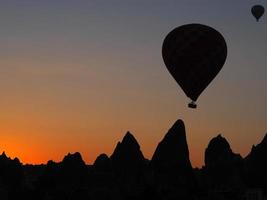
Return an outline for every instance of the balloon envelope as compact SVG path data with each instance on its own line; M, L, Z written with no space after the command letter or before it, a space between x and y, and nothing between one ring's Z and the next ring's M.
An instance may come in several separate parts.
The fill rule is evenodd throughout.
M215 77L224 65L227 55L227 45L222 35L217 31L209 26L198 24L188 24L176 28L169 33L164 40L162 48L162 54L164 62L168 70L176 81L180 86L188 97L194 101L196 101L199 96L203 91Z
M265 11L264 7L261 5L256 5L252 7L251 11L253 15L256 19L257 21L261 18Z

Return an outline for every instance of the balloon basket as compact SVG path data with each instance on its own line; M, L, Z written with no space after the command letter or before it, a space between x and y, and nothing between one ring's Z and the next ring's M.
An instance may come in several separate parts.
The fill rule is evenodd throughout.
M189 103L188 106L189 108L196 109L197 108L197 104L193 101Z

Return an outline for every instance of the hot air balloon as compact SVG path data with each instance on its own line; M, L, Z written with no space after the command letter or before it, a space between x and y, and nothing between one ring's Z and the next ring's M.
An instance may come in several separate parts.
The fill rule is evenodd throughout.
M251 11L253 15L256 19L258 22L260 18L261 18L265 11L264 7L261 5L256 5L252 7Z
M195 102L204 90L216 76L224 65L227 55L227 46L224 37L217 31L209 26L198 24L187 24L176 28L169 33L164 40L162 48L162 56L167 69L187 96L193 101L187 105L191 108L196 108L197 106Z

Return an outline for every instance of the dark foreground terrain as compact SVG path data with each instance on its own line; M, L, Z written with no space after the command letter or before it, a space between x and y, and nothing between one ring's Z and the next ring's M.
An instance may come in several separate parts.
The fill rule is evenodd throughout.
M168 200L176 199L180 200L202 199L219 200L223 199L230 200L261 200L266 199L267 189L267 137L266 135L259 145L253 146L251 152L244 158L232 151L229 144L225 138L219 135L210 141L205 151L205 165L200 169L193 169L190 162L185 130L184 123L179 119L170 129L163 139L158 145L151 160L144 158L138 143L132 134L128 132L121 141L117 145L112 155L109 158L105 153L98 156L93 165L87 166L79 153L67 154L61 162L57 163L50 161L45 165L22 165L17 157L13 160L9 158L3 153L0 157L0 200L17 200L21 199L36 200L131 200L143 199Z

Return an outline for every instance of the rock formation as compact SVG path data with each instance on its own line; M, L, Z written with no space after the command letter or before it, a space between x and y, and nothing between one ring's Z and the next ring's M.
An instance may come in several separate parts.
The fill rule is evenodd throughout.
M251 151L249 154L245 159L246 167L246 180L248 185L252 187L260 187L264 184L266 191L267 189L267 133L259 145L254 146L254 144Z
M110 159L106 154L100 154L96 159L93 165L96 170L101 171L106 171L110 170L111 166Z
M207 177L209 180L210 187L218 187L222 185L226 185L230 187L237 186L242 186L243 172L243 161L242 157L238 154L234 154L227 140L219 134L218 136L214 138L209 142L208 146L205 151L205 168Z
M130 171L140 170L144 167L145 161L145 159L140 149L140 147L138 143L134 137L130 132L127 132L125 136L123 138L122 142L118 142L118 143L113 153L110 158L111 160L112 167L113 167L115 171L119 171L121 172L127 170L125 171L132 170Z
M195 178L189 157L189 154L184 124L182 120L178 120L169 130L163 139L158 145L154 154L151 161L151 167L154 172L156 181L159 188L161 188L163 193L168 193L173 196L181 198L189 198L190 193L193 191L196 186Z

